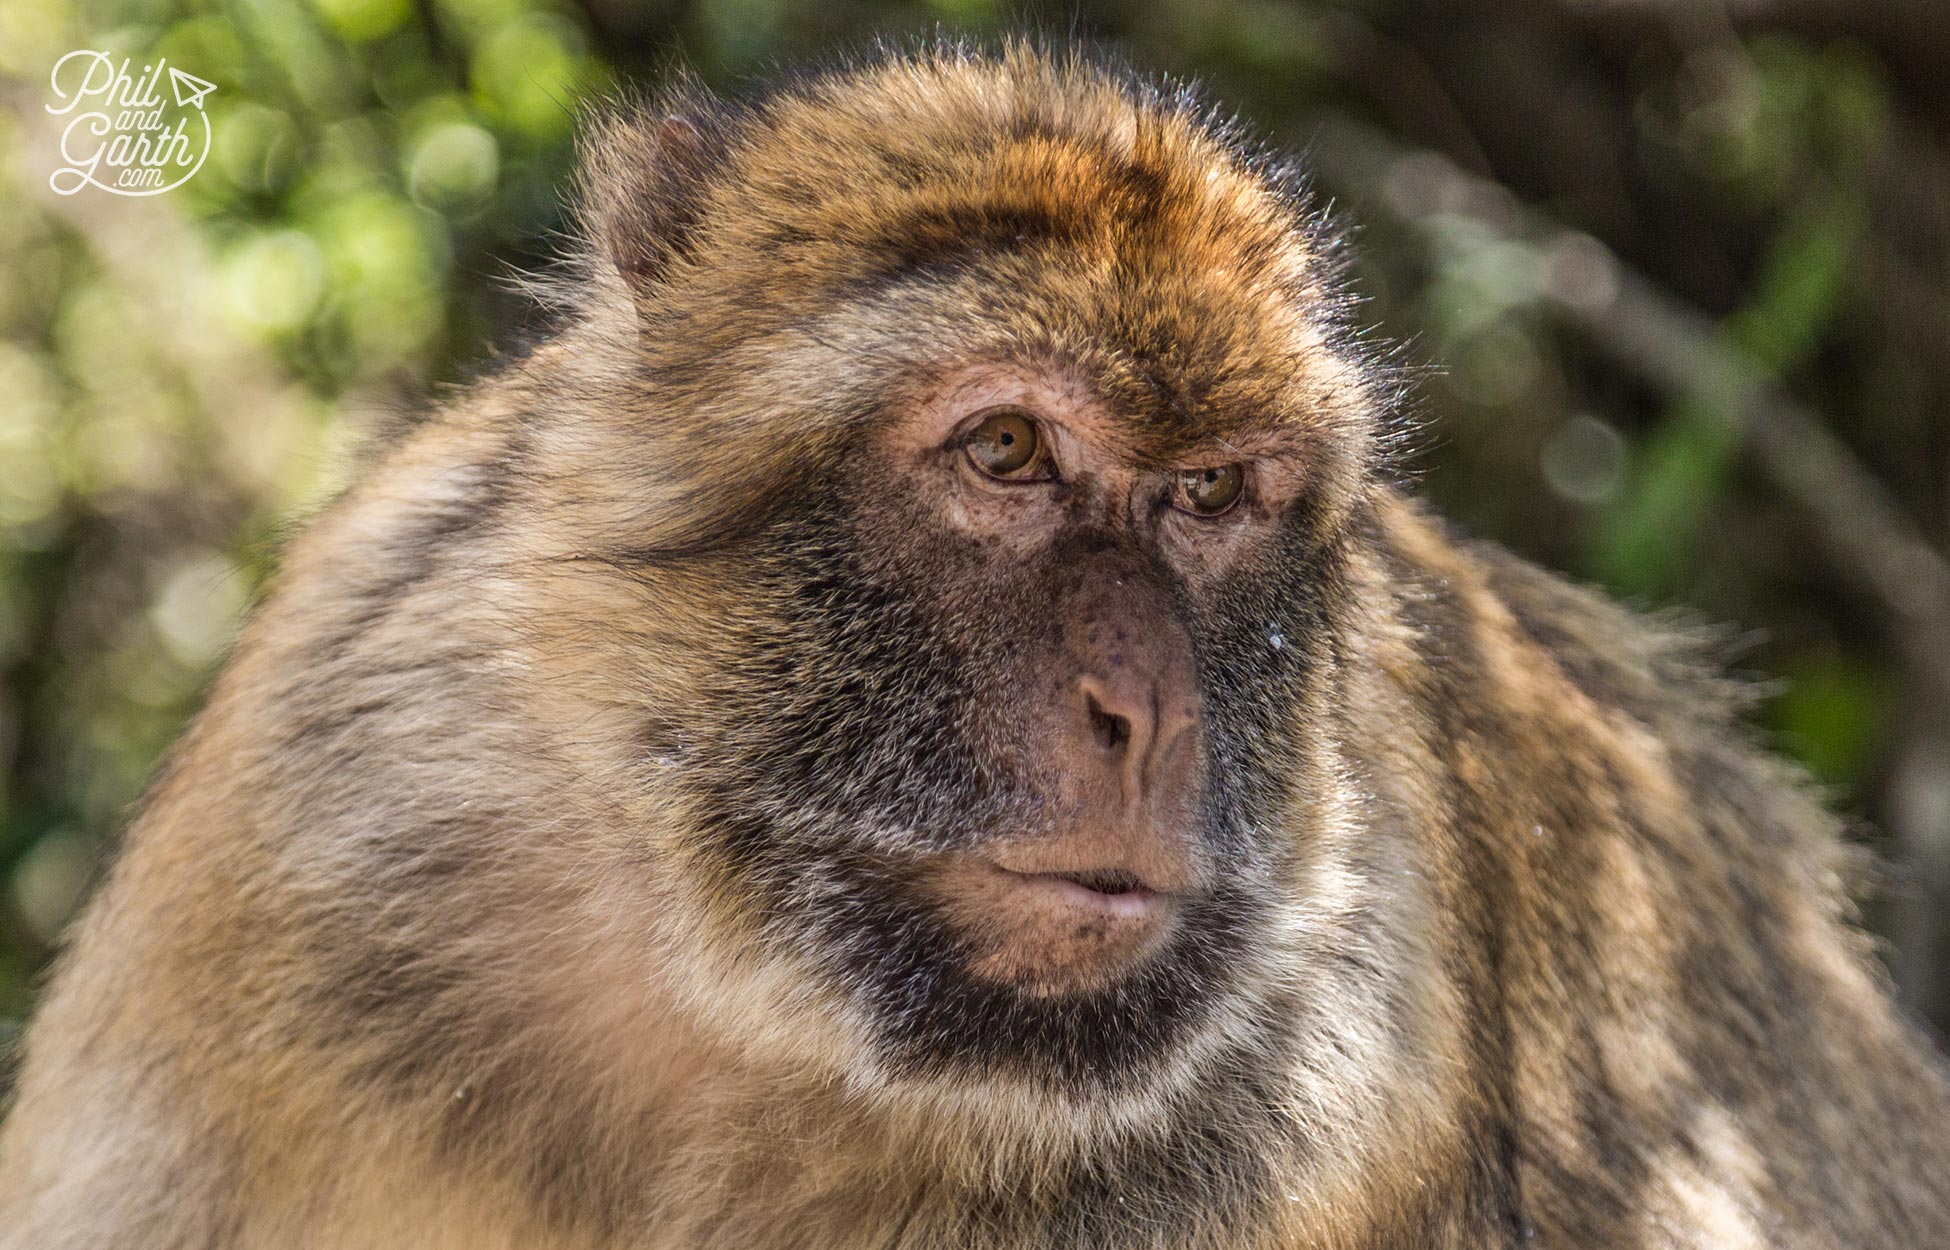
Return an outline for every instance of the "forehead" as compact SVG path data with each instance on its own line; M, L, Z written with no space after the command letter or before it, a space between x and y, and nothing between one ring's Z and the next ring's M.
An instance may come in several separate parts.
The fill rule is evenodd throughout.
M871 341L889 330L867 322L895 308L894 332L917 336L944 368L983 359L1039 362L1090 388L1105 411L1161 456L1191 445L1323 424L1357 387L1358 371L1336 353L1317 248L1287 190L1188 110L1083 67L1017 60L905 64L772 101L735 159L712 248L767 256L773 275L789 275L802 310L848 341Z

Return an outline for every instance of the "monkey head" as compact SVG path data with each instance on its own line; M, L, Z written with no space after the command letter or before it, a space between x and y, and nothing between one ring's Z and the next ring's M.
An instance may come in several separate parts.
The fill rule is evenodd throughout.
M584 415L536 424L573 495L611 509L573 534L577 555L631 589L577 626L580 648L603 647L630 757L605 763L662 815L673 910L704 917L688 935L729 985L713 1002L804 1047L829 1032L856 1083L947 1090L1005 1086L1072 1109L1148 1106L1281 1026L1268 997L1299 992L1279 967L1301 926L1289 901L1312 864L1309 832L1334 820L1346 786L1323 729L1334 697L1346 535L1373 470L1374 372L1349 347L1318 227L1284 173L1177 102L1076 63L941 55L853 77L843 95L812 81L736 107L693 95L611 116L589 143L588 213L599 248L592 296L552 366L573 377Z

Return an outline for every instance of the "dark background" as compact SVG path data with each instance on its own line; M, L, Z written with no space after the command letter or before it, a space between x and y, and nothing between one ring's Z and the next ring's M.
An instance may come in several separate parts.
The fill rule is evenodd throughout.
M557 252L574 100L682 63L730 88L780 62L938 30L977 35L1028 26L1087 37L1144 68L1190 78L1280 146L1313 152L1320 192L1356 232L1365 316L1415 361L1420 488L1471 529L1646 607L1726 624L1730 662L1761 685L1760 730L1820 781L1886 865L1866 912L1905 997L1942 1032L1950 1017L1950 571L1950 5L1906 0L1535 0L1442 4L1355 0L1305 5L1182 0L1025 13L976 0L795 6L769 0L629 4L621 0L239 0L235 3L8 1L0 7L0 1049L29 1008L34 983L142 785L195 702L290 522L338 485L359 432L478 370L531 319L508 278ZM170 62L215 84L211 160L186 187L149 200L47 192L48 73L59 55L84 46Z

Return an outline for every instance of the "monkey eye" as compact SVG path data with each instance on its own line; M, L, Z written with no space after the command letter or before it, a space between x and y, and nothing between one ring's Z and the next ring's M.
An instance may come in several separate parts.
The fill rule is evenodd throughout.
M1173 504L1181 510L1202 517L1215 517L1232 509L1244 493L1245 472L1243 464L1234 463L1221 466L1180 471L1175 485Z
M1007 480L1033 480L1047 477L1046 473L1039 472L1045 462L1037 422L1020 408L1002 407L990 411L962 438L962 445L971 463L986 476Z

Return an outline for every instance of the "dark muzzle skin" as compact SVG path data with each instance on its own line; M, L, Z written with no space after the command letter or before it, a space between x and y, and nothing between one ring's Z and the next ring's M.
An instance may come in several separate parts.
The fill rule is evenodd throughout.
M1044 827L1004 831L943 866L934 885L948 913L971 941L975 974L1018 984L1035 993L1053 993L1101 984L1158 949L1185 895L1201 887L1209 870L1196 833L1205 776L1202 710L1191 641L1165 583L1131 555L1101 548L1078 553L1053 585L1054 648L1041 661L1051 673L1029 737L1039 744L1060 803Z
M1058 607L1059 618L1070 623L1060 664L1069 671L1069 696L1051 711L1058 721L1054 758L1058 767L1086 782L1103 818L1123 826L1129 854L1142 857L1168 855L1169 846L1183 830L1202 783L1201 729L1202 699L1196 686L1191 641L1167 595L1114 566L1092 569L1083 579L1074 603Z

